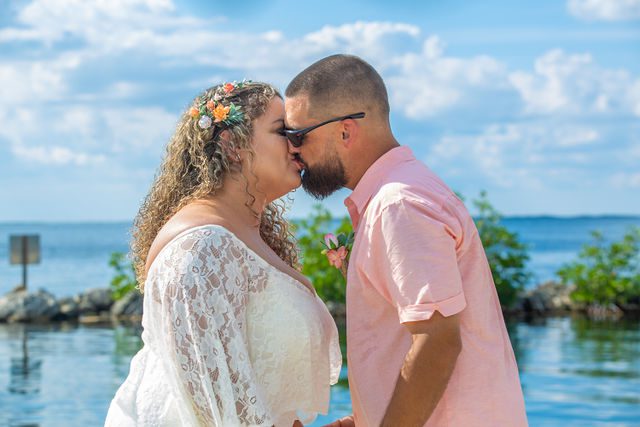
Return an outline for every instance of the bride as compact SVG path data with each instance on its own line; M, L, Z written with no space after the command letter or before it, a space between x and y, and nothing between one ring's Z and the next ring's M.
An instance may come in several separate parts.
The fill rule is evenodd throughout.
M242 82L219 85L203 92L181 119L151 189L135 220L132 248L140 289L144 292L143 348L133 357L129 374L111 402L105 426L289 426L312 422L316 414L328 412L329 386L337 381L342 361L335 323L309 281L299 272L296 246L288 223L282 217L284 209L275 201L301 185L299 165L288 152L284 129L284 105L281 95L267 83Z

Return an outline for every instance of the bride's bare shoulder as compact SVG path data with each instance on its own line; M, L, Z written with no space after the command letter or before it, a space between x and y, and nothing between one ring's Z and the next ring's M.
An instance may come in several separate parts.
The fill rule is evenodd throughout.
M226 219L209 211L201 209L197 206L188 206L182 209L169 219L160 230L152 243L148 253L145 269L148 271L154 260L166 245L183 232L193 228L205 225L219 225L228 229L230 225Z

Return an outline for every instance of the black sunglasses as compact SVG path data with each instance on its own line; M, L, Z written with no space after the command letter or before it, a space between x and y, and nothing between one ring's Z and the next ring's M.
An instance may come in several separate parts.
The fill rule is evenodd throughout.
M292 145L292 146L297 148L301 146L305 135L319 127L323 126L330 123L335 122L342 121L348 119L360 119L365 117L365 112L361 112L327 120L318 124L302 129L285 129L284 133Z

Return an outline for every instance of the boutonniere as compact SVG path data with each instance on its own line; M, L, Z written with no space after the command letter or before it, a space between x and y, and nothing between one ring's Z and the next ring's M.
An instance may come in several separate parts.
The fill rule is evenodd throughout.
M348 260L354 241L354 233L352 232L348 234L341 233L336 236L332 233L329 233L324 236L324 241L322 242L326 249L321 252L326 255L330 264L331 265L339 269L345 278L346 280L348 264Z

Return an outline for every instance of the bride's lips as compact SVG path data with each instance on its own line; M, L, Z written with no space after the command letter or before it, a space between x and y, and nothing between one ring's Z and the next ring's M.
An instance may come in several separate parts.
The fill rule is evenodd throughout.
M302 172L305 168L306 167L304 163L299 157L296 156L291 159L291 160L296 166L297 167L299 172Z

